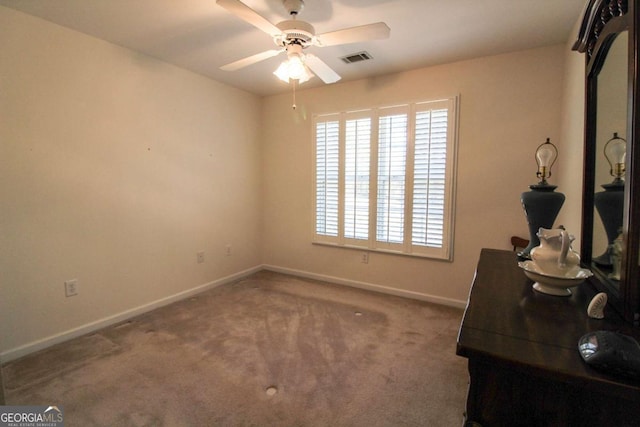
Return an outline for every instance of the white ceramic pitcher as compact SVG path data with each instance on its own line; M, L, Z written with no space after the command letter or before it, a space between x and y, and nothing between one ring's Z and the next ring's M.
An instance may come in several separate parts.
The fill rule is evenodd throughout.
M546 229L541 227L538 232L537 235L540 240L540 245L535 247L531 250L531 257L541 271L545 274L553 276L564 276L573 272L575 268L579 268L580 259L577 253L573 251L571 244L574 239L564 228L550 229Z

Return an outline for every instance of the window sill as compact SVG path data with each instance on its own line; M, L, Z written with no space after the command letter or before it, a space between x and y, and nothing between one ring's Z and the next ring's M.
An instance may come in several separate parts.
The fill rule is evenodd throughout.
M330 242L312 241L312 245L322 246L352 250L364 251L372 253L409 257L436 261L449 262L453 261L452 257L450 258L442 257L421 253L411 253L387 249L373 248L366 246L362 246L350 244L342 244Z

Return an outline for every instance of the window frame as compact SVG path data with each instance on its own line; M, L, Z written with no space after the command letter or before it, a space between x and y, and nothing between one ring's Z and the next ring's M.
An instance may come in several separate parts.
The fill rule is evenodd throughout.
M410 102L386 106L322 114L312 114L312 121L313 207L312 216L313 220L312 243L347 248L449 261L453 260L456 176L459 114L459 96L426 101ZM444 194L443 210L444 214L442 237L442 247L432 247L413 243L414 238L412 234L413 224L414 179L416 131L416 117L419 112L442 109L447 108L447 123ZM378 182L379 130L380 118L399 113L407 113L407 136L404 184L404 216L403 243L378 242L377 237ZM344 218L345 208L345 130L347 120L367 117L371 119L370 140L369 183L369 203L368 240L345 238ZM339 125L338 162L338 236L328 236L317 232L317 211L318 207L317 188L317 155L318 149L316 137L317 124L336 119Z

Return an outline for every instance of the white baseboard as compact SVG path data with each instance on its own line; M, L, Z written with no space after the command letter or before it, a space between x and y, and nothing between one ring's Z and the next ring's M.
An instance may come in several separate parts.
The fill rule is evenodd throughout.
M243 278L260 271L265 270L347 286L387 294L459 308L465 308L467 302L379 285L309 272L270 265L259 265L196 287L117 314L92 322L70 330L35 341L26 344L0 353L0 363L5 363L46 348L127 320L134 317L214 288Z
M381 293L408 298L463 309L466 307L467 302L459 300L452 299L411 291L394 288L375 284L314 273L270 265L262 265L265 270L311 279L323 281Z
M43 349L124 321L147 312L190 297L200 293L231 282L238 280L262 270L261 265L224 277L196 287L149 303L81 326L70 330L35 341L26 344L0 353L0 363L5 363Z

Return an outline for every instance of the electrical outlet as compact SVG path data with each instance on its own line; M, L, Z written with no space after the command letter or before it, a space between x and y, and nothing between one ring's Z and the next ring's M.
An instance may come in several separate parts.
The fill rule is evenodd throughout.
M201 251L197 253L197 263L204 263L205 259L205 252L203 251Z
M227 244L225 249L226 251L226 256L231 256L232 252L232 246L229 244Z
M64 282L65 286L65 296L68 297L74 296L78 294L78 286L77 279L71 279L73 280L68 280Z
M369 253L367 252L362 252L361 255L361 262L365 264L368 264L369 260Z

